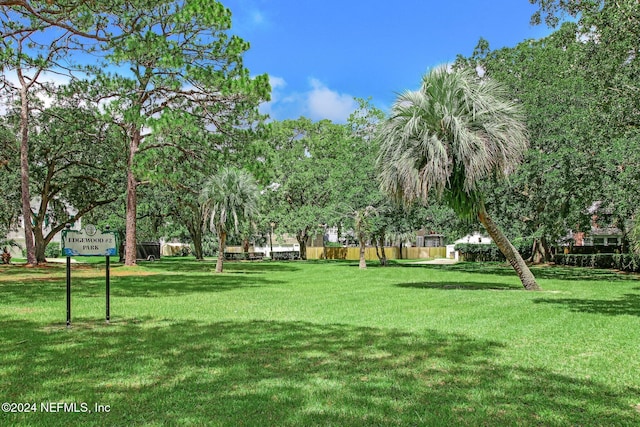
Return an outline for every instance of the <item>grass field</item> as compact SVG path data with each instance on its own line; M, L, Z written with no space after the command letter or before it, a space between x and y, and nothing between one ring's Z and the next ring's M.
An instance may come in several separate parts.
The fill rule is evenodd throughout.
M104 264L77 264L72 267L72 328L66 329L64 264L37 268L0 265L0 401L16 403L10 409L32 412L0 413L0 425L49 426L222 425L226 426L389 425L444 425L640 426L640 278L598 270L547 267L533 270L544 292L524 292L512 270L500 265L463 263L450 266L397 264L360 271L353 262L225 263L226 274L213 275L214 263L177 258L131 268L112 266L111 324L105 324Z

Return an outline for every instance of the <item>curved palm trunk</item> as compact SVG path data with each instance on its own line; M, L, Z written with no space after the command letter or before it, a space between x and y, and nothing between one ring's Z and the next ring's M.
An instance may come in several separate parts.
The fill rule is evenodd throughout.
M480 221L487 231L490 236L512 266L518 275L523 285L526 290L541 290L532 273L519 253L500 229L488 215L484 207L482 207L478 215Z
M219 244L218 247L218 253L216 267L216 273L223 273L224 249L225 251L227 233L223 231L219 231L218 234L219 238L218 239Z

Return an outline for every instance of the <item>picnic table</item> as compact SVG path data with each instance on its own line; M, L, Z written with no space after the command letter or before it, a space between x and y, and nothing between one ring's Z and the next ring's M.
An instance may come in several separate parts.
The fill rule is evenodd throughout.
M224 259L230 261L250 260L248 261L262 260L265 255L263 252L224 252Z

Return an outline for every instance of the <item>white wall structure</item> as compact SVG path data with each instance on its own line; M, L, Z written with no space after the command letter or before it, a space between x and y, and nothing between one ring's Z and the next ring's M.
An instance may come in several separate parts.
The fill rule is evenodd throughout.
M459 258L459 252L454 250L455 245L460 243L481 244L492 244L492 239L477 232L472 233L462 238L455 241L454 244L448 245L446 246L446 250L447 258L458 260Z

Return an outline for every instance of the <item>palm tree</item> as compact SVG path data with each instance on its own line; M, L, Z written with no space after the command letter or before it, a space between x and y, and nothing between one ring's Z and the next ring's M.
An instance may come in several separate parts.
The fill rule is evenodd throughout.
M210 229L216 233L218 238L218 254L216 268L216 273L221 273L223 269L223 262L227 236L231 231L238 232L239 223L243 220L257 215L258 195L258 187L252 175L246 171L234 168L224 168L207 180L201 192L201 199L205 218L209 218Z
M367 206L366 208L354 210L352 213L356 235L359 242L359 269L367 269L365 256L366 248L366 243L371 231L372 226L371 221L373 215L377 214L377 210L372 206Z
M405 92L398 97L388 118L379 125L378 136L381 146L378 161L382 190L409 204L416 200L425 200L434 193L462 217L478 218L517 273L526 290L540 290L534 277L521 256L488 214L478 184L485 178L508 175L519 164L529 144L521 112L517 105L509 100L504 87L494 81L479 77L474 70L437 67L424 76L419 90Z

